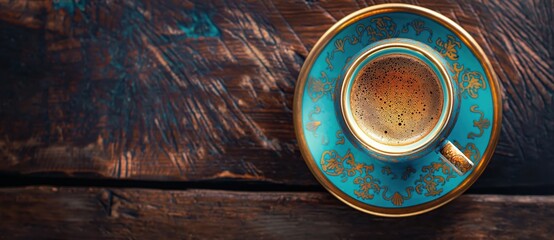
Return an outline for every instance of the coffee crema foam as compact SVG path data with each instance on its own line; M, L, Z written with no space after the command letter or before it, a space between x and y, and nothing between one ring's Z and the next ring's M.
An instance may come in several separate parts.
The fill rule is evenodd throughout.
M429 66L415 57L403 54L392 54L379 57L366 64L358 73L354 81L350 97L351 110L356 122L363 132L377 142L388 145L406 145L416 142L429 134L438 122L443 109L443 91L437 76Z

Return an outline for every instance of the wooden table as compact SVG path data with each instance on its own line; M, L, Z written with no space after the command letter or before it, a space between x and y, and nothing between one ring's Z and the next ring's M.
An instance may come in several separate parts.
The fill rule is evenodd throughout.
M292 99L297 76L306 56L317 40L333 23L357 9L383 2L358 0L326 1L170 1L0 0L0 208L0 238L162 238L262 238L273 239L340 238L489 238L552 238L554 231L554 6L553 0L517 1L405 1L438 11L461 25L477 40L491 60L502 85L504 119L500 141L489 167L469 192L444 207L420 216L398 219L382 218L361 213L346 206L331 196L316 182L303 161L298 149L292 124Z

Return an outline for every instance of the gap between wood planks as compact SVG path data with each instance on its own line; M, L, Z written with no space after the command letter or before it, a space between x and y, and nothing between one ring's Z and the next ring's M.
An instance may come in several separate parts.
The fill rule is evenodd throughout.
M95 179L83 177L70 178L58 177L32 176L24 176L12 174L0 174L0 188L5 188L29 186L81 187L131 188L177 190L198 189L254 192L324 192L325 190L321 185L297 185L252 181L222 180L184 181L140 180L116 179ZM464 194L492 194L515 195L554 195L554 185L535 185L533 186L514 186L484 187L471 188Z

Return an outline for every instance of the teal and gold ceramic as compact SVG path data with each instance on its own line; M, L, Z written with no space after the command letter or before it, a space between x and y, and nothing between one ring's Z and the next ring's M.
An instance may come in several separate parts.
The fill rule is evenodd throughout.
M335 107L341 114L337 119L343 129L349 129L343 133L349 137L352 143L358 145L358 149L365 151L377 159L394 163L402 161L408 161L428 155L430 151L437 149L441 145L447 144L444 140L454 125L459 109L459 97L457 85L450 76L452 74L447 69L447 61L436 51L427 45L410 39L398 38L391 38L374 42L361 50L346 65L345 71L338 76L341 76L337 81L335 96L339 96ZM399 54L415 58L429 66L438 78L442 88L443 101L441 115L436 117L439 119L436 125L426 136L419 140L406 145L390 145L378 142L363 132L356 122L353 115L350 104L350 100L353 82L355 77L366 64L377 58L389 55L397 55Z
M475 181L483 171L492 155L499 136L501 121L501 100L498 83L489 62L481 49L472 37L458 25L444 16L425 8L404 4L384 4L363 9L351 14L338 22L325 33L312 49L301 70L296 87L294 103L294 123L300 149L309 168L324 187L345 203L359 210L381 216L408 216L430 211L457 197ZM349 96L354 78L365 64L382 55L403 53L420 60L432 69L439 78L443 92L443 109L438 122L431 132L422 139L404 146L389 146L377 143L361 132L351 114Z

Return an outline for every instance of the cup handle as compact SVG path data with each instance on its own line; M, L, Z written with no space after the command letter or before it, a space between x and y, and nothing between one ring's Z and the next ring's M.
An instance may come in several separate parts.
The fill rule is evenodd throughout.
M451 165L454 170L460 175L463 175L472 169L475 164L469 159L453 144L450 141L446 140L444 144L440 148L439 152L441 156L442 160Z

